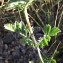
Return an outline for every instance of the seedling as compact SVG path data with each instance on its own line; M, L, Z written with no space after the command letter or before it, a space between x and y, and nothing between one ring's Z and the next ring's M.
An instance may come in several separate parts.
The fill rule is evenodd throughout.
M10 31L19 33L23 38L22 39L24 45L27 44L33 47L39 47L40 45L41 48L45 48L43 47L48 46L48 42L50 42L51 38L51 36L55 36L56 35L60 32L61 32L59 28L55 27L51 28L51 27L48 23L47 25L43 27L44 37L40 37L37 43L38 44L34 44L33 40L30 39L31 35L27 26L27 24L26 26L22 20L20 23L16 21L15 22L14 24L6 24L4 25L5 29L10 30ZM51 62L54 63L55 62L56 63L55 60L52 59Z

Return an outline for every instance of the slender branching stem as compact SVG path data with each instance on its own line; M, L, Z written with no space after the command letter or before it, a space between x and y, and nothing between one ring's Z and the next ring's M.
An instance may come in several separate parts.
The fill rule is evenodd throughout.
M33 33L33 32L29 19L28 15L27 10L29 6L34 0L30 0L25 7L24 11L27 24L29 28L31 35L31 37L33 41L35 44L36 46L37 42ZM40 59L42 63L44 63L42 56L40 52L40 48L38 46L37 48L38 54Z
M60 17L58 24L58 27L60 27L61 20L62 18L63 12L62 10Z
M55 21L55 28L56 26L57 21L59 10L59 1L58 3L58 7L56 16Z
M21 14L19 9L18 8L19 16L22 22L22 19Z
M37 16L42 25L44 26L43 20L41 18L38 13L38 8L36 11L33 5L31 7L34 12L35 10L35 13Z
M59 46L61 42L59 42L51 58L52 60L54 58L55 54L56 53Z

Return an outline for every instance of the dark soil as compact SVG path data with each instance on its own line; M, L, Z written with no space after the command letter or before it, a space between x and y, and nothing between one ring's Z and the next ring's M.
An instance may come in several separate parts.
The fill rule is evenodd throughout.
M22 39L20 35L16 33L14 33L10 32L5 35L7 36L2 37L4 38L0 37L0 63L28 63L30 61L34 61L34 63L36 63L36 61L38 58L37 50L31 47L32 48L28 48L28 45L24 46L20 43L22 43L21 40Z
M31 47L29 48L27 44L24 46L22 44L22 37L17 33L13 32L9 32L9 31L4 29L3 25L2 25L0 29L0 63L29 63L29 61L34 61L32 62L37 63L38 56L37 51L35 48ZM34 32L35 35L37 40L38 40L38 38L43 36L42 32L40 28L41 27L36 27L38 26L34 27L35 31ZM0 23L2 24L4 23ZM36 30L37 30L37 31L36 32Z

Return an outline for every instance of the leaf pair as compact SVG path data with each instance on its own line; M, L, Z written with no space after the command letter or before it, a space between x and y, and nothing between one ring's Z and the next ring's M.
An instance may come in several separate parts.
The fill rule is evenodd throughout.
M14 0L10 0L10 1L7 7L4 8L7 10L9 10L14 9L12 10L20 9L22 11L25 7L27 2L22 0L23 1L17 0L12 1Z
M59 28L57 27L50 28L52 27L48 24L47 25L43 27L43 31L45 35L54 36L58 34L60 32L61 32Z
M39 46L43 48L47 45L48 47L48 42L50 41L51 37L49 35L45 35L45 36L39 39Z
M16 21L15 22L14 24L9 24L11 23L7 24L4 25L5 29L15 32L20 32L20 31L24 32L25 26L24 22L21 21L20 23Z
M43 49L45 46L49 46L48 45L49 40L50 42L51 36L53 36L57 35L60 31L61 30L57 27L50 28L52 27L48 24L47 25L43 27L44 37L40 38L39 41L38 45L42 47Z
M34 47L34 43L31 39L27 37L23 37L22 41L23 45L26 45L27 44L31 46L32 47Z

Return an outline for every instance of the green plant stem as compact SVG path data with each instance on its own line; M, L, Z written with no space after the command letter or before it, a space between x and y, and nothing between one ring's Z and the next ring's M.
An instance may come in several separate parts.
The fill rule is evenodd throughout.
M58 19L59 7L59 1L58 3L58 7L56 16L55 21L55 26L56 28L57 17Z
M61 42L59 42L51 58L52 60L54 57L55 53L56 53L59 46Z
M44 26L43 20L41 18L38 13L38 8L36 11L33 5L31 7L34 12L35 10L35 13L37 16L42 25Z
M51 46L49 48L47 51L48 53L52 47L53 45L54 47L55 42L56 44L56 39Z
M18 7L19 16L21 20L22 22L22 19L21 14L19 9Z
M60 17L58 25L59 28L60 26L61 21L63 13L63 12L62 10Z
M36 46L37 42L33 33L33 31L31 25L29 21L28 13L27 12L28 6L35 0L30 0L25 7L24 11L27 24L29 28L31 35L32 40L33 40ZM38 46L37 48L38 54L40 59L42 63L44 63L42 56L40 52L40 48Z
M35 22L36 22L36 23L42 30L42 26L32 17L29 13L30 18Z
M44 63L42 56L40 52L40 49L41 48L37 47L38 54L40 59L42 63ZM31 37L35 44L36 46L37 42L36 40L35 37L33 33L32 37Z

